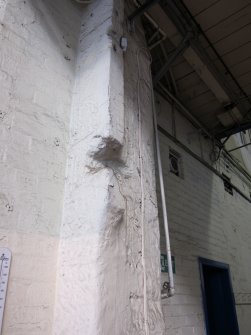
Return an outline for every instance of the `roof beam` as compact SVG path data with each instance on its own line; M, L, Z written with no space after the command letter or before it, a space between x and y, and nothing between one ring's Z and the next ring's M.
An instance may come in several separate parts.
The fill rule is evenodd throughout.
M191 47L185 51L184 56L184 57L192 67L199 76L213 93L216 97L222 104L226 104L232 101L222 86L215 77L212 73L208 67L202 60L195 50Z
M251 142L248 143L241 146L239 146L230 150L228 150L229 153L240 149L251 145Z
M248 123L243 123L237 126L232 127L225 130L221 132L215 134L215 136L219 139L225 138L229 136L233 135L246 130L251 129L251 122L246 122Z
M191 112L182 104L176 96L175 96L160 83L158 85L161 89L176 105L179 109L183 115L185 115L190 122L198 129L202 131L204 134L210 138L212 138L213 137L211 133L206 128L203 124L201 124L199 120L193 116ZM157 92L160 92L158 91L160 90L156 89Z
M176 59L179 55L184 53L184 52L189 46L190 41L189 43L190 36L189 32L183 39L177 47L173 52L167 59L165 64L164 65L155 76L153 80L153 84L155 85L162 79L173 64Z
M212 69L212 66L206 61L198 47L195 41L191 40L190 46L184 51L183 56L203 81L213 93L220 103L224 105L232 102L234 98L230 93L224 82L220 77L218 73ZM165 33L171 42L177 47L182 40L182 33L178 30L176 26L158 3L157 5L149 9L148 13L158 24ZM244 113L239 113L242 115Z
M155 4L159 2L161 0L150 0L146 2L141 6L134 11L128 18L128 20L132 22L137 16L141 16L142 15L151 7Z

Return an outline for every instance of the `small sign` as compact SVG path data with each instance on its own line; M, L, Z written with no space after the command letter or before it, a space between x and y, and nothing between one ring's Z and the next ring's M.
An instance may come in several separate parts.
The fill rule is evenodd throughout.
M168 273L168 266L167 255L165 254L161 254L161 259L160 257L161 265L161 272L166 273ZM175 273L175 260L174 256L170 257L172 258L172 265L173 273Z

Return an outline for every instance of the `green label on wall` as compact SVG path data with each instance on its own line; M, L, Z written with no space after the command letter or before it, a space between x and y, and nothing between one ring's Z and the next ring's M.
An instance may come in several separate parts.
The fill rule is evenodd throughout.
M160 257L161 265L161 272L166 273L168 273L168 266L167 255L165 254L161 254L161 259ZM175 273L175 259L173 255L172 257L172 263L173 273Z

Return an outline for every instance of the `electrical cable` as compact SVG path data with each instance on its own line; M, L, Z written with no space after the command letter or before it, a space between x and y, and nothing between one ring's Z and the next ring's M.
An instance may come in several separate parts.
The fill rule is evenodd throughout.
M169 271L169 282L168 293L162 294L162 298L165 298L173 296L175 291L174 286L174 281L172 267L172 262L170 244L169 228L168 221L166 204L166 200L164 186L162 166L160 150L158 134L157 125L157 120L155 108L154 95L154 91L152 83L147 83L145 79L141 78L139 62L139 54L141 50L145 51L147 56L149 60L149 79L152 75L151 70L152 57L147 48L140 48L137 53L137 59L139 72L138 89L138 102L140 107L140 101L139 92L140 82L143 81L146 86L147 86L151 93L153 120L155 139L156 150L160 185L162 204L163 215L164 221L164 225L166 241L167 258ZM139 107L139 111L140 123L141 121L141 110Z
M140 87L141 81L145 82L141 77L140 64L139 59L139 55L142 50L146 50L143 48L139 48L137 51L138 78L137 89L138 116L138 142L139 152L140 174L141 197L141 221L142 243L142 265L144 273L143 272L144 280L144 321L145 331L146 335L149 335L148 309L147 294L147 287L146 264L145 241L145 224L144 220L145 208L145 203L144 180L143 181L144 174L143 166L142 145L142 115L141 110L140 91Z

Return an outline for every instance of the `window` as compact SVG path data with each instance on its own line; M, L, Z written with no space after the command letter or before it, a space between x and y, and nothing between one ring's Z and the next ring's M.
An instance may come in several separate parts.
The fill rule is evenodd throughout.
M170 172L174 174L179 177L182 177L181 160L181 155L172 149L170 149L169 154L169 160Z
M223 180L225 191L232 195L233 195L233 188L231 183L231 179L225 175L223 174L222 173L223 179Z

